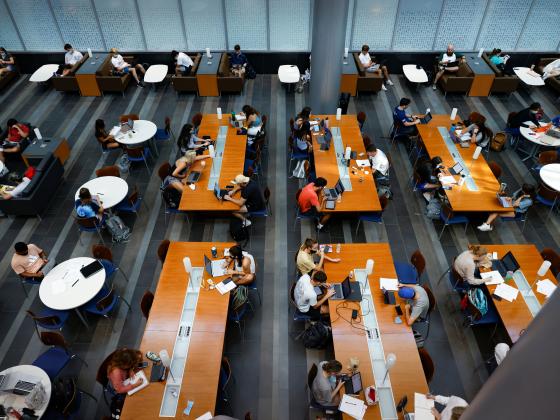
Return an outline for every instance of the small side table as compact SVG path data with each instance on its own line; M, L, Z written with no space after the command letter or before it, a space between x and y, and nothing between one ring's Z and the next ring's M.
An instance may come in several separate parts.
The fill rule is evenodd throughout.
M35 71L30 77L29 81L39 83L44 83L48 81L59 68L59 64L45 64Z
M168 65L151 65L147 70L144 76L144 83L151 83L155 90L155 84L163 81L167 75L168 71Z
M60 160L63 165L69 157L70 153L70 147L66 139L43 138L42 140L36 139L23 151L22 158L27 166L36 165L46 156L51 153Z

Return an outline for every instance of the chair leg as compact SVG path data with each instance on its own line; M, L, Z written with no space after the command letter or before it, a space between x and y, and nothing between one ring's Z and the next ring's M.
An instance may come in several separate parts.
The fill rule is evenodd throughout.
M88 392L82 389L78 388L79 392L83 393L83 394L87 395L91 398L97 402L98 402L98 400L95 396Z
M116 269L122 274L128 284L129 281L129 278L128 277L120 267Z
M362 221L360 220L362 219L358 219L357 228L356 226L355 236L357 237L358 232L359 228L360 225Z
M144 163L149 177L150 174L150 171L148 166L146 156L145 156L143 151L141 151L141 153L143 160Z
M450 266L439 278L437 282L437 285L439 285L441 281L445 276L446 275L450 272L451 268Z
M87 367L89 366L87 362L79 356L77 354L73 354L71 357L71 359L77 358L78 359Z
M441 237L447 225L444 223L441 231L439 235L438 239L441 239Z

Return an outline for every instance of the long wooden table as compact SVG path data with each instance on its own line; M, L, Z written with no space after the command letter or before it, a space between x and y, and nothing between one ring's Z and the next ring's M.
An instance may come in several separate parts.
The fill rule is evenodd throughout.
M190 417L195 418L209 411L214 413L217 394L229 300L229 294L221 295L217 290L200 289L190 341L187 359L175 418L184 418L183 412L189 400L194 401ZM183 258L188 255L194 268L204 266L204 255L211 257L211 247L216 246L221 256L225 247L232 247L235 243L183 242L171 242L161 274L140 347L140 351L145 355L148 351L158 352L162 349L167 349L171 357L177 334L189 278L184 268ZM126 398L121 419L150 420L158 418L164 392L165 382L156 382ZM147 378L150 378L151 367L145 369ZM204 279L210 278L208 273L204 272Z
M351 170L352 166L357 167L353 159L350 166L350 180L352 185L352 191L345 191L342 196L342 201L336 204L334 211L323 208L322 212L329 213L360 212L374 212L382 210L379 199L375 182L371 173L371 168L366 168L370 175L365 175L359 170L355 176ZM336 115L312 115L311 120L316 118L323 119L328 118L330 128L339 127L344 147L349 146L358 154L358 159L367 159L365 149L357 120L356 115L342 115L340 120L336 121ZM313 152L317 177L324 177L327 181L327 187L333 188L340 177L333 138L329 151L322 151L314 136L313 145Z
M519 293L518 296L512 303L504 299L500 300L492 299L507 332L512 342L515 343L519 337L522 330L526 329L533 319L532 315L523 297ZM531 286L537 279L537 272L544 261L535 245L531 244L524 244L522 245L484 245L490 253L494 252L498 252L498 258L502 258L507 252L511 251L520 266L520 268L528 282ZM537 285L535 284L532 289L534 293L541 305L545 303L547 298L542 294L537 292ZM557 282L550 269L542 279L548 278L557 285ZM497 286L493 285L487 287L492 294ZM507 283L516 289L517 287L513 280Z
M461 188L455 184L451 190L446 190L446 194L452 207L455 212L508 212L512 210L499 205L496 195L500 188L500 184L491 170L482 153L476 161L472 159L476 146L471 144L470 148L463 148L457 144L457 149L472 175L474 181L478 187L478 191L469 191L465 183ZM437 156L441 157L445 166L451 169L455 162L437 127L445 127L449 130L452 122L456 123L461 121L458 115L453 122L448 115L433 115L433 119L427 124L417 124L420 136L430 158Z
M326 263L324 269L327 274L329 283L342 282L353 268L365 268L367 259L374 259L373 273L369 277L369 284L373 300L383 347L385 354L394 353L398 360L389 373L396 405L404 394L413 399L414 392L427 393L428 389L412 329L405 324L402 316L403 324L394 323L396 313L394 306L385 304L383 294L379 286L380 277L397 278L389 245L385 243L372 243L370 244L342 244L340 254L331 254L331 256L342 258L340 263ZM357 309L361 315L360 302L329 301L329 306L335 355L336 359L342 363L345 370L351 357L357 357L364 388L375 384L373 374L365 331L360 329L361 325L355 322L353 327L347 320L351 319L352 309ZM381 419L379 405L367 408L365 419ZM360 398L365 399L362 391ZM404 309L404 300L400 306Z
M247 135L237 135L237 129L232 127L229 123L229 116L223 113L221 121L217 118L217 114L204 114L199 130L198 135L201 138L206 135L211 137L211 139L216 139L219 131L220 126L228 126L228 130L219 180L219 184L222 189L227 185L238 175L243 173L247 140ZM208 183L212 167L212 158L203 161L207 163L203 168L199 162L194 164L192 169L198 171L202 172L194 191L189 188L184 189L179 207L179 210L188 211L222 211L231 212L239 209L239 206L229 201L218 201L212 190L208 190ZM209 154L206 150L205 154Z

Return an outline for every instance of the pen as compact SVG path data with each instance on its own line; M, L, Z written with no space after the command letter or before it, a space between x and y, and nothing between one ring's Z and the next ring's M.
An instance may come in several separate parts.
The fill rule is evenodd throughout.
M75 287L73 286L79 281L79 277L71 286L71 287Z

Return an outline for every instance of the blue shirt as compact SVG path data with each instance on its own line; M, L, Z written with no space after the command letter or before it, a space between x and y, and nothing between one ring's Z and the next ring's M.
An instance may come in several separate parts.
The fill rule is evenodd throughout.
M98 204L94 202L93 201L87 204L82 204L80 200L78 200L80 199L76 200L75 205L77 215L81 218L90 218L96 216L96 215L100 208Z
M406 111L401 109L397 106L394 110L393 115L395 119L404 123L407 122L411 122L413 121L412 118L411 118L406 115Z
M245 55L241 52L240 54L233 53L230 57L230 63L232 66L237 65L241 66L247 63L247 59Z
M521 200L518 207L516 208L515 209L515 213L522 214L526 213L533 203L532 199L526 197ZM514 195L514 200L518 198L520 195L524 194L522 190L518 190Z
M504 63L504 58L497 55L495 55L490 57L490 61L495 65L499 65Z

